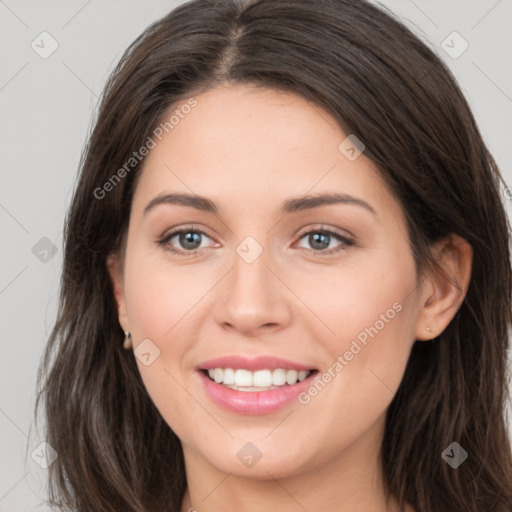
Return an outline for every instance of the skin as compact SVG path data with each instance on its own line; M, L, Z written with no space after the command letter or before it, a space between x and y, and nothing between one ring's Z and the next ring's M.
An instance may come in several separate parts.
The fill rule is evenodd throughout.
M408 241L404 212L380 179L379 169L363 154L351 162L337 148L347 135L325 111L294 94L227 84L196 96L198 105L149 152L134 195L124 255L111 255L108 262L122 328L132 334L134 350L146 338L159 348L161 354L147 367L137 358L140 374L155 405L182 442L189 486L181 511L212 512L237 509L250 512L277 509L283 512L332 510L333 502L339 512L394 511L396 504L385 499L379 460L386 410L399 386L414 340L429 340L445 329L463 300L471 276L471 248L464 240L451 235L434 247L440 263L461 285L458 291L443 274L434 271L419 283ZM232 413L215 404L204 391L195 369L203 361L227 355L273 355L325 371L348 350L357 335L373 324L397 301L403 308L306 406L295 401L278 412L254 416ZM333 204L283 216L279 209L285 199L324 192L346 193L370 203L376 215L357 205ZM154 242L164 234L191 223L203 232L200 252L193 256L174 255ZM220 207L217 215L181 205L158 205L144 216L143 209L156 195L174 192L194 193L211 199ZM328 247L343 249L327 256L302 233L321 231L320 226L333 229L357 244L348 247L332 236ZM263 253L249 265L235 249L249 235L263 247ZM249 441L263 454L253 467L245 467L236 454ZM167 245L186 252L176 235Z

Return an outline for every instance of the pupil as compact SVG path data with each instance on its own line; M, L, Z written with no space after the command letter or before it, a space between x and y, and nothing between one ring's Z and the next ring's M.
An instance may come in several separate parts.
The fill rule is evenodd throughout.
M311 245L313 248L324 249L329 246L329 241L330 235L324 233L318 234L320 233L317 233L310 235L310 241ZM316 245L319 244L321 245Z
M191 249L193 249L198 248L193 243L198 242L198 247L200 244L200 234L198 233L188 232L186 233L182 233L180 236L180 242L184 248Z

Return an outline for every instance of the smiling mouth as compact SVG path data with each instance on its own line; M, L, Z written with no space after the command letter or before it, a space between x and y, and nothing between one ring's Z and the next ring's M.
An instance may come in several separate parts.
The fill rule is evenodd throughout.
M317 373L317 369L296 371L279 368L273 369L264 369L253 371L244 369L222 368L212 368L210 369L202 369L201 371L209 380L232 390L250 392L259 392L290 387L309 378L314 374Z

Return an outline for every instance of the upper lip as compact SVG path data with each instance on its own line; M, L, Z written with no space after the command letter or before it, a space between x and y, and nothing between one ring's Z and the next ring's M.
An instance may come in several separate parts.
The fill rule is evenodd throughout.
M239 355L234 355L208 360L198 365L198 369L203 370L207 370L215 368L223 368L244 369L252 371L267 369L276 369L295 370L299 371L304 370L313 370L312 367L281 358L270 356L262 356L251 358Z

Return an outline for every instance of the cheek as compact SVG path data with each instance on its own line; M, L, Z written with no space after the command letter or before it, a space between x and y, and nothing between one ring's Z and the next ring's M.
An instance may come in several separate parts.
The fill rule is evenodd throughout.
M300 402L310 410L310 416L322 418L325 424L340 424L340 418L344 418L342 431L346 434L356 435L382 414L391 401L402 379L414 338L415 314L415 267L412 259L402 257L402 261L390 259L382 259L382 264L369 265L363 270L353 269L349 272L332 276L321 297L317 299L316 307L324 312L323 319L336 334L321 335L322 348L328 354L316 385L312 385L302 397Z
M126 280L125 284L127 307L131 327L140 337L153 339L160 344L173 337L173 333L179 330L181 321L186 323L190 314L200 307L200 299L213 285L215 276L200 270L198 266L186 265L177 265L161 257L149 257L143 254L139 257L134 249L131 261L127 261L126 270Z
M136 356L136 362L143 382L153 403L165 420L182 440L186 440L188 433L201 431L201 421L205 421L200 409L196 409L188 393L181 369L186 365L190 346L195 343L194 329L187 332L190 321L200 308L199 300L207 291L208 277L200 275L190 266L176 266L161 257L157 259L134 246L125 266L125 289L127 308L135 351L145 343L151 355L152 362L147 366ZM149 339L160 351L154 352L154 346L146 344ZM154 353L159 354L153 361Z
M312 313L302 317L307 319L311 331L317 340L334 356L349 350L352 340L357 339L363 344L377 336L387 339L392 334L404 329L411 312L405 313L406 306L414 295L415 283L415 270L412 258L401 256L401 260L397 260L397 254L393 251L382 252L371 257L341 265L336 269L326 266L313 272L304 270L298 275L287 275L288 281L294 283L294 292L309 306ZM398 336L397 343L403 338ZM386 343L379 345L384 348Z

